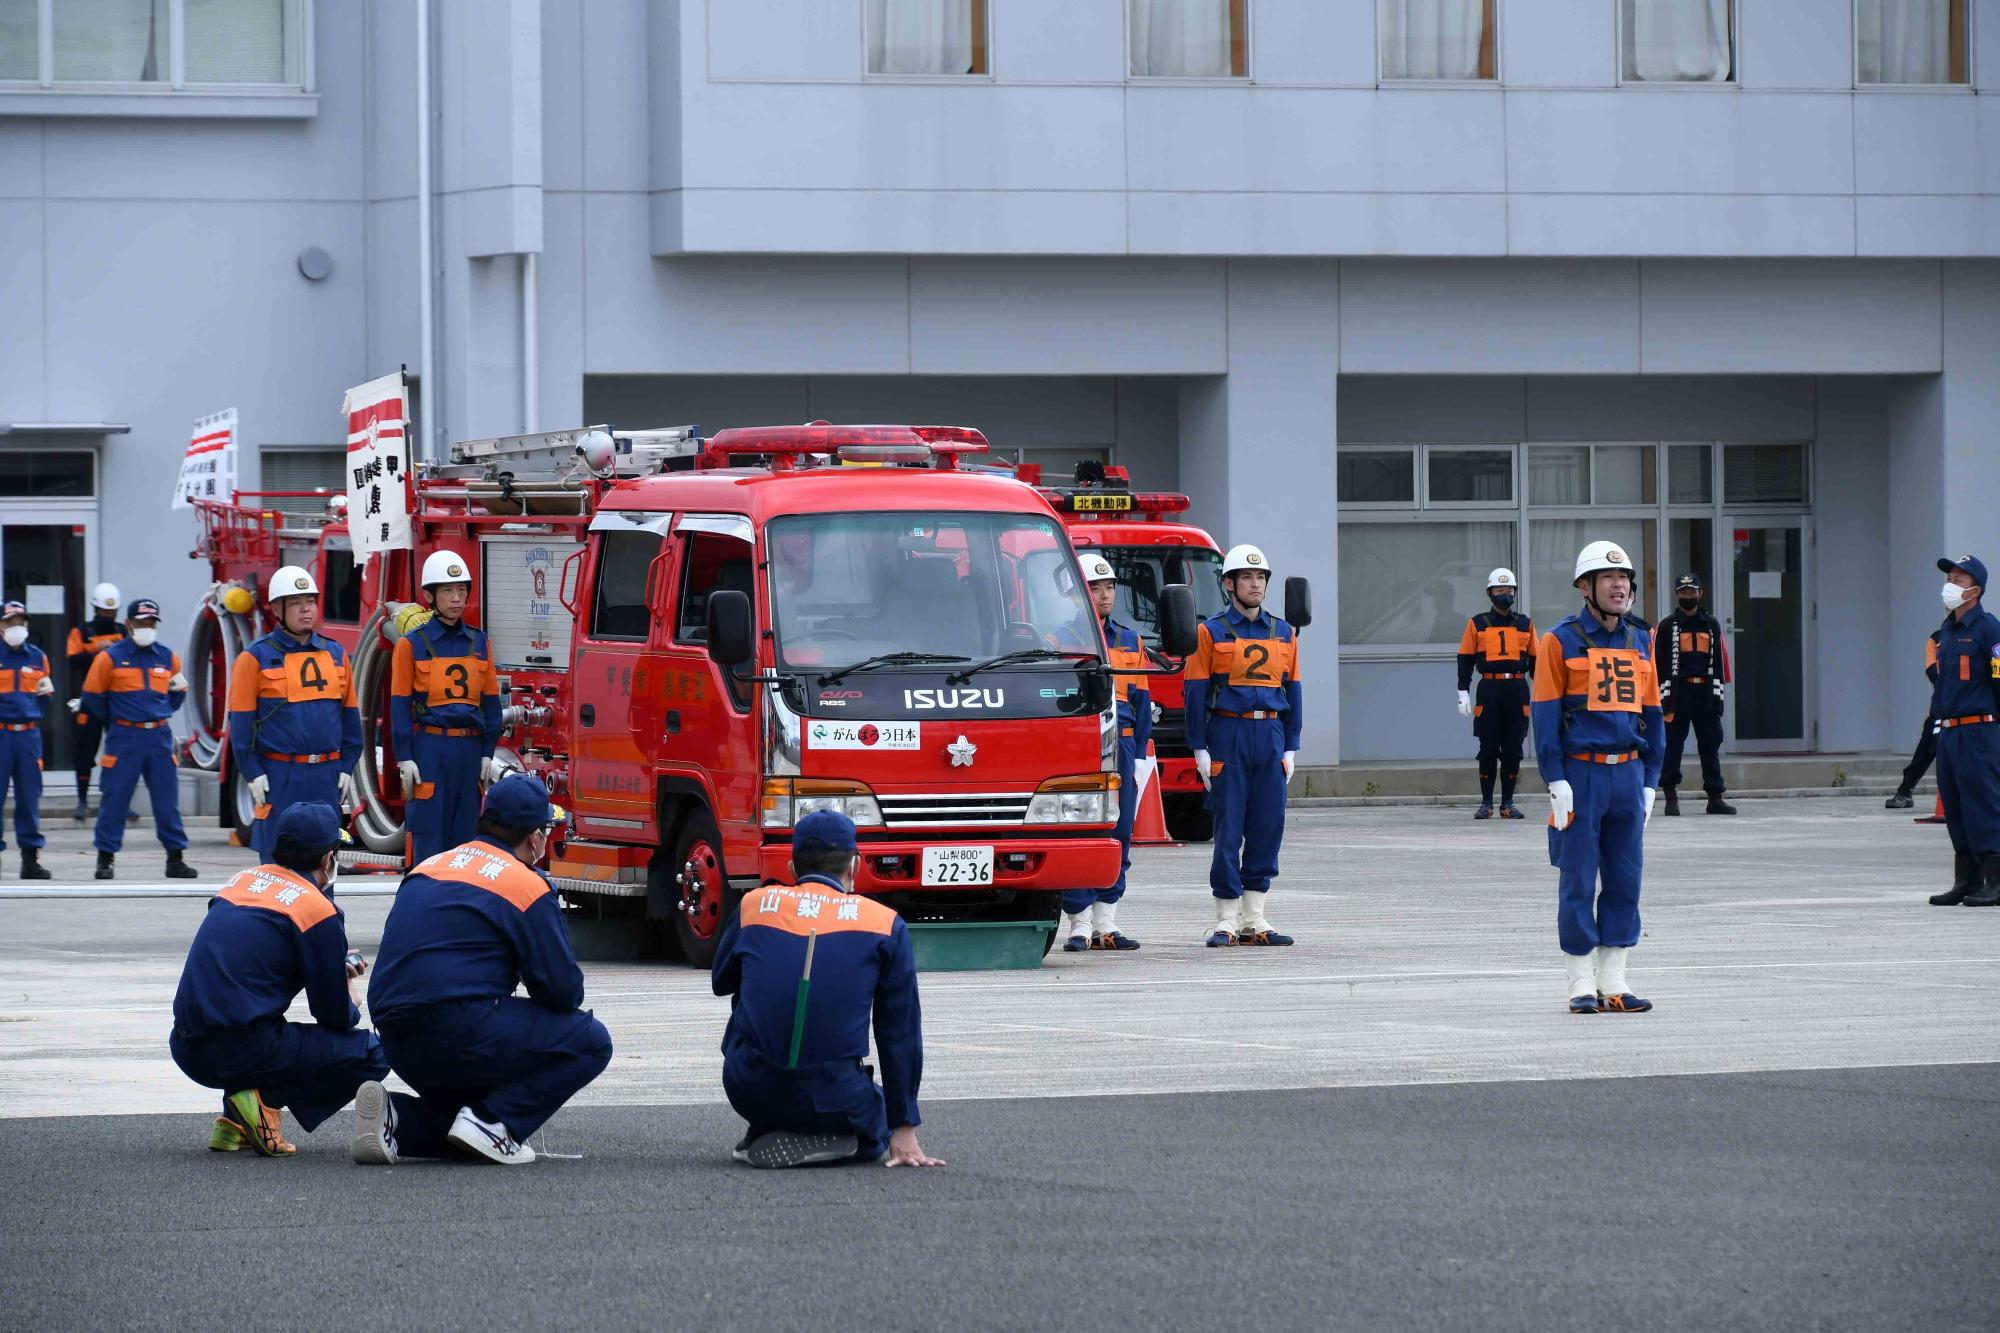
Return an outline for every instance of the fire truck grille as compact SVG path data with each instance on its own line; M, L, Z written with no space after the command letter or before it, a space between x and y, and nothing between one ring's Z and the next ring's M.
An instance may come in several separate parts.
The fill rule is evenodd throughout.
M892 828L915 828L965 826L1018 826L1023 825L1032 794L1024 792L949 792L893 795L877 794L886 826Z

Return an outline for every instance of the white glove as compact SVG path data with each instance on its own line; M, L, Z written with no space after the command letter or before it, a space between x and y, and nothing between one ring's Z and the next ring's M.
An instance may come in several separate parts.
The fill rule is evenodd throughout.
M1649 823L1654 806L1657 792L1655 788L1648 787L1644 789L1644 814L1642 822L1642 826Z
M414 797L416 788L422 779L416 762L405 760L398 763L398 770L406 800Z
M66 703L66 709L73 713L80 712L80 698L71 698Z
M1559 779L1548 784L1548 789L1551 805L1551 823L1558 829L1566 829L1573 821L1575 812L1573 789L1568 781Z
M338 777L340 803L343 809L352 809L356 803L356 786L354 776L349 773L340 773Z
M1283 770L1285 777L1288 781L1292 778L1295 768L1296 751L1288 751L1283 754L1282 761Z
M1473 706L1470 693L1460 689L1457 693L1457 710L1461 716L1471 717L1473 713Z
M1208 750L1194 750L1194 759L1197 772L1204 788L1210 788L1212 775L1212 763Z
M1156 757L1147 756L1139 759L1135 766L1134 777L1135 790L1143 794L1147 787L1154 781L1158 762Z
M184 674L176 672L170 679L170 689L176 691L186 691L188 687L188 682Z
M264 805L268 803L268 795L270 783L268 775L260 775L249 780L248 785L248 791L254 805Z
M51 679L45 676L40 682L37 688L37 694L41 696L46 696L51 695L55 692L55 688Z
M495 758L489 756L481 759L480 784L482 788L490 787L500 776L499 767Z

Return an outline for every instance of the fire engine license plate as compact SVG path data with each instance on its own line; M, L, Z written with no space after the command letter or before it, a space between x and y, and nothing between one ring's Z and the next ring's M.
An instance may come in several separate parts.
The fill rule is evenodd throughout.
M993 846L946 846L942 847L925 847L922 852L921 873L923 886L987 886L993 883Z

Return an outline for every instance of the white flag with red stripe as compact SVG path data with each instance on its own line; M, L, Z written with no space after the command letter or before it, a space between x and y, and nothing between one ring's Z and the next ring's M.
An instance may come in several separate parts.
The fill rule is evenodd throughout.
M407 399L403 375L399 371L346 391L348 521L355 555L362 563L375 552L409 548L412 544L409 502L408 453L406 441Z
M196 499L226 502L233 500L236 487L236 469L237 411L233 408L201 419L196 423L182 463L171 506L175 509L188 509Z

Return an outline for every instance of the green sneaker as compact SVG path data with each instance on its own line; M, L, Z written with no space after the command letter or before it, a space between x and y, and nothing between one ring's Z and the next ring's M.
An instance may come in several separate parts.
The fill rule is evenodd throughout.
M264 1104L258 1089L248 1089L225 1095L227 1115L252 1148L261 1156L272 1157L296 1154L296 1146L283 1139L281 1110Z
M215 1120L208 1146L211 1151L220 1152L235 1152L249 1147L249 1142L234 1121L225 1116Z

